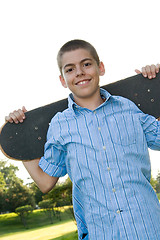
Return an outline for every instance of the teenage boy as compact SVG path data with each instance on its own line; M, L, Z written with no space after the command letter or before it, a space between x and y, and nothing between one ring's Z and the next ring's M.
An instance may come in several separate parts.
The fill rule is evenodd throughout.
M61 113L58 113L52 120L48 132L44 155L41 159L23 163L31 176L43 192L47 192L53 188L59 177L64 176L67 172L73 184L73 204L75 216L77 223L78 233L79 239L99 240L122 239L144 240L149 239L160 240L160 205L157 196L150 184L151 171L148 148L160 150L160 123L153 117L141 112L135 104L129 100L119 96L113 96L99 87L99 77L105 74L104 64L100 61L96 51L93 46L86 42L81 40L74 40L63 45L59 52L57 57L59 68L61 73L60 80L63 86L70 89L72 93L68 99L69 104L67 109ZM25 109L13 113L5 120L14 121L23 121ZM152 71L152 75L159 71L159 66ZM149 74L146 67L142 74Z

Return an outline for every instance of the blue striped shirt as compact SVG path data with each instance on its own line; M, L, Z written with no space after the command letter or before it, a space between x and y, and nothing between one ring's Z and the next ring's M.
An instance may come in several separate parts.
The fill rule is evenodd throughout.
M124 239L135 240L160 239L160 205L157 196L150 184L151 170L148 148L160 150L160 123L155 118L140 111L136 105L129 100L119 96L112 96L106 91L101 89L101 96L107 100L94 111L78 106L73 100L71 94L69 97L69 108L57 114L52 120L48 131L44 157L42 157L39 164L42 169L51 176L60 177L68 173L73 185L73 204L75 216L77 223L79 239L99 240Z

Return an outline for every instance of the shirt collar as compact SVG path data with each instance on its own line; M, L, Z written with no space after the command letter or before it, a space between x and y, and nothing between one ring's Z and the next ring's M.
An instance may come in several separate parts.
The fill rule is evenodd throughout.
M73 94L71 94L73 93L69 94L68 101L68 107L73 109L74 111L74 107L81 107L74 102ZM102 98L106 99L105 102L107 102L111 96L111 94L107 91L101 88L100 89L100 94Z

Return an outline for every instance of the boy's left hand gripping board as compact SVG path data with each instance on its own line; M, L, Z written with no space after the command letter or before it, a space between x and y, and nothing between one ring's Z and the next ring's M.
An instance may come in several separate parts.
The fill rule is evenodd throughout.
M55 114L62 111L66 109L68 105L67 99L63 99L63 100L41 107L25 113L26 117L25 122L17 124L13 123L7 123L1 128L0 137L0 147L2 151L8 158L16 160L31 160L39 158L43 155L44 151L44 147L46 140L46 136L50 121ZM144 78L141 74L103 86L101 86L113 95L119 95L127 98L131 100L145 113L155 116L156 118L160 117L160 73L158 73L156 78L151 80Z

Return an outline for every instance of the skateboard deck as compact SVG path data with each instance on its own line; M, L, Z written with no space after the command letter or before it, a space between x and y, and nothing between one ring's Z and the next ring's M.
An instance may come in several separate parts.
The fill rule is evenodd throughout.
M1 128L0 137L0 146L1 150L8 158L16 160L31 160L42 157L44 152L44 147L46 140L46 136L50 121L55 114L64 110L68 107L68 99L64 99L45 106L29 111L25 113L26 117L25 122L17 124L13 123L7 123ZM148 78L144 78L141 74L130 77L107 85L101 87L105 89L113 95L117 95L125 97L131 100L145 113L155 116L156 118L160 117L160 73L158 73L155 79L149 80Z

